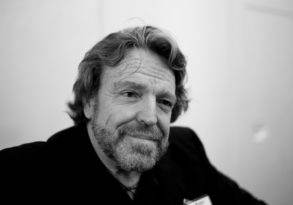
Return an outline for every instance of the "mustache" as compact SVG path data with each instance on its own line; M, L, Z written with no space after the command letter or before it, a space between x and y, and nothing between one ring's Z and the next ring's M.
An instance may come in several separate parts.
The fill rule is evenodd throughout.
M120 137L121 136L123 136L128 135L133 137L145 139L157 141L161 140L163 137L163 132L156 126L148 127L137 125L139 126L133 126L127 125L123 127L119 130Z

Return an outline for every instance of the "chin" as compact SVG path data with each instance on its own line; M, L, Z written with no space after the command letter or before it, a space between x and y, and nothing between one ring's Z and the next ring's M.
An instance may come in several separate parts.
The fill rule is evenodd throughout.
M124 171L131 172L129 171L143 172L153 168L160 157L160 152L158 146L155 142L151 143L139 143L135 142L135 144L133 141L129 142L128 140L123 140L116 148L115 153L116 151L116 159L118 168Z

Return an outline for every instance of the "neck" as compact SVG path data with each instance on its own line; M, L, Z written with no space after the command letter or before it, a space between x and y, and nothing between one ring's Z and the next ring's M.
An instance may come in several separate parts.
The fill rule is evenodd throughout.
M132 187L136 186L140 178L141 174L141 173L134 171L130 171L130 172L123 170L121 170L117 169L116 163L105 154L102 150L95 137L91 127L89 122L87 125L87 129L91 143L93 146L96 153L102 162L110 172L120 183L126 187Z

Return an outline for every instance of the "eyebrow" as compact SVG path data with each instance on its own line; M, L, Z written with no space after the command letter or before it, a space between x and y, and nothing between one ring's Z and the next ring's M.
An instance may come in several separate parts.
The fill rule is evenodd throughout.
M119 90L123 88L130 88L135 90L142 91L147 89L147 86L143 84L134 82L132 81L121 81L117 82L114 82L113 88L116 90ZM175 103L177 98L176 97L176 96L167 90L166 89L162 89L164 90L159 91L157 95L161 98L167 98Z
M114 82L114 86L113 86L115 90L116 90L127 87L128 88L132 88L136 90L145 90L146 88L146 86L142 84L137 83L130 81L117 81L119 82Z

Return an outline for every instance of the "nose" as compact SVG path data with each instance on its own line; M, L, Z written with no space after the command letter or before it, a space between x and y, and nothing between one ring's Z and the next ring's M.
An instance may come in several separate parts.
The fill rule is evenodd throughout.
M148 126L154 125L156 124L158 120L156 106L156 101L155 97L145 97L142 101L142 102L137 113L137 118L138 122Z

